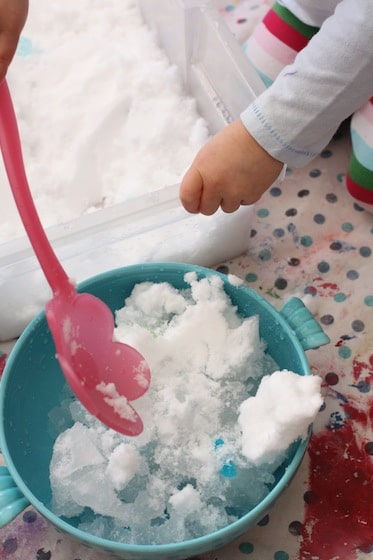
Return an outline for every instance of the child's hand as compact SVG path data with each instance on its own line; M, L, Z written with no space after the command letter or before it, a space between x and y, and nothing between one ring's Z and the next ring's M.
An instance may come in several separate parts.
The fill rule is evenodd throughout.
M283 167L283 163L275 159L265 151L247 131L240 120L236 120L213 137L198 153L182 181L180 191L180 199L186 210L192 213L200 213L211 216L220 206L224 212L230 213L236 210L242 205L247 205L256 202L278 177Z
M9 65L12 60L17 47L19 37L27 18L28 10L28 0L0 0L0 82L5 76Z

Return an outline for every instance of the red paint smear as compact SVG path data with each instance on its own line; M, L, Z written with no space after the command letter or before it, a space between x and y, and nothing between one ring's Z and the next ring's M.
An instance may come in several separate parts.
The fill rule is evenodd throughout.
M343 428L336 430L326 430L319 434L312 436L308 451L310 459L310 489L317 497L314 503L306 504L305 517L298 560L307 560L313 557L318 560L329 560L333 559L348 560L359 557L359 553L373 551L373 457L367 454L362 443L358 445L355 438L352 422L348 421ZM366 426L369 421L367 416L357 411L350 405L346 405L348 415ZM369 405L373 410L373 401Z
M4 370L6 362L7 356L6 354L1 354L0 357L0 378Z
M373 402L371 408L369 412L369 418L366 413L360 410L358 410L349 403L343 403L343 408L347 415L350 419L360 423L363 429L363 430L367 430L369 426L368 425L368 418L372 423L373 419Z
M326 282L321 284L318 287L325 289L325 290L328 289L334 290L335 291L340 289L336 283L330 283Z
M363 371L367 370L367 371L372 373L373 375L373 356L371 356L369 360L370 363L368 364L362 361L359 361L356 357L353 361L353 376L355 381L358 381ZM369 375L368 380L370 376Z
M340 291L340 290L339 286L335 283L327 282L322 282L324 283L317 284L316 288L317 292L320 297L334 297L335 294ZM319 278L315 278L314 281L319 280L321 279Z

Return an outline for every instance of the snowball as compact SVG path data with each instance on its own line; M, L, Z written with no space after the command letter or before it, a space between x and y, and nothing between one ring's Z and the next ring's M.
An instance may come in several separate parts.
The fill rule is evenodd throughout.
M169 502L173 508L175 508L178 512L181 511L185 514L189 514L193 512L197 512L201 510L202 504L199 493L191 484L187 484L182 490L178 491L171 495Z
M242 431L242 452L252 462L258 464L265 462L271 462L277 455L286 451L290 444L300 437L306 437L308 427L313 421L323 402L320 392L321 378L317 376L302 376L287 370L280 370L266 376L261 380L256 395L247 399L240 405L238 421Z
M109 457L108 463L106 469L107 474L113 482L115 489L120 490L126 487L128 483L140 470L142 460L138 450L133 448L130 444L120 443L114 450Z

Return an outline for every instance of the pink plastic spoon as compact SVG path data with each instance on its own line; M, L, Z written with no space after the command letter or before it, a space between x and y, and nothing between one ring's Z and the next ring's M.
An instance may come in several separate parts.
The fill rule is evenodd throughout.
M63 372L72 390L85 407L95 416L108 426L121 433L134 436L142 432L143 426L141 419L129 402L138 398L148 389L150 381L150 371L143 357L134 349L127 345L113 341L114 318L109 308L98 298L88 293L78 294L52 249L38 216L28 183L24 167L22 152L14 109L7 83L4 79L0 86L0 143L6 170L15 201L26 231L45 276L53 292L53 298L46 304L46 318L56 345L57 357Z

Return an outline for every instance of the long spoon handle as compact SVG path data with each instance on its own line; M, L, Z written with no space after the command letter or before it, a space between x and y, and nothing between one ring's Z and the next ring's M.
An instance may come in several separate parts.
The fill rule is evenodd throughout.
M56 256L45 233L37 212L28 183L25 171L21 145L15 113L9 89L5 79L0 84L0 144L6 171L15 201L26 232L46 278L54 294L71 294L74 290L65 271Z

